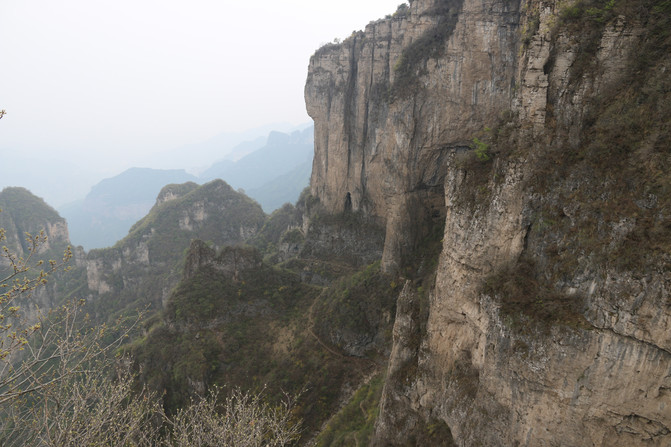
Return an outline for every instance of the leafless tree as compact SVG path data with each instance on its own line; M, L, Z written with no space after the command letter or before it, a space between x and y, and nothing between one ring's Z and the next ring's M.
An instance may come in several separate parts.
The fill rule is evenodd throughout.
M161 439L161 426L165 418L158 398L145 390L133 391L134 382L128 362L121 361L110 371L111 361L104 360L95 362L87 368L35 393L14 401L3 416L5 421L1 445L10 447L31 445L49 447L69 447L92 446L146 447L158 445Z
M292 407L295 399L287 396L279 406L273 407L264 402L260 394L246 393L237 388L219 405L219 390L215 389L208 398L193 401L190 406L180 411L169 423L172 430L172 437L165 446L188 447L219 446L224 447L279 447L288 445L298 439L300 434L300 423L292 418Z
M77 447L82 446L139 447L151 446L170 447L280 447L290 445L300 437L300 424L292 415L293 399L287 397L279 406L271 406L264 402L260 394L247 393L235 388L227 398L221 400L218 388L207 397L193 400L189 406L181 410L172 419L164 414L159 397L143 388L139 391L133 389L134 379L130 371L130 361L124 359L116 363L114 376L109 373L110 362L96 363L93 367L26 398L16 399L2 415L3 422L0 444L7 447L31 445L47 447Z
M60 356L68 356L84 347L86 340L76 328L82 303L73 302L58 309L43 313L39 310L30 318L26 317L23 310L31 306L30 299L36 289L46 284L50 276L59 270L65 269L73 254L69 246L60 260L46 260L37 259L40 248L47 243L47 237L42 230L37 236L26 235L26 254L15 253L4 245L0 254L0 266L5 274L0 276L0 308L0 405L28 393L32 392L59 380L59 373L65 373L62 377L67 376L67 371L54 369L54 360ZM6 241L5 229L0 228L0 243ZM90 351L87 356L94 354Z

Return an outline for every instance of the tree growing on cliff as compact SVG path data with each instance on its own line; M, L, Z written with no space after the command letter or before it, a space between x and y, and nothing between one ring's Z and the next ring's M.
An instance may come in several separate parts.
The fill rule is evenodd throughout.
M489 151L490 145L487 143L481 140L477 137L473 137L473 144L474 152L478 160L483 162L490 160L491 156L490 157Z

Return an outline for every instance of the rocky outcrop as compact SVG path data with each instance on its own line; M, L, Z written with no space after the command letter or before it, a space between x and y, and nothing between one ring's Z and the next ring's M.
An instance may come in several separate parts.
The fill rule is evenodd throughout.
M193 183L166 186L159 195L156 204L148 215L133 226L128 236L111 248L91 251L87 258L87 277L89 289L97 292L98 297L92 297L97 304L105 309L100 315L109 313L106 302L114 301L116 306L134 306L135 302L160 308L166 304L171 292L182 276L184 255L192 239L206 240L216 247L239 244L259 231L265 220L265 214L257 203L234 190L222 180L216 180L199 187Z
M217 272L222 274L226 279L236 282L240 280L241 271L259 269L262 264L261 254L255 249L250 247L236 247L228 246L223 248L219 254L200 240L193 240L186 257L183 280L188 280L193 278L203 267L207 266Z
M344 212L334 216L315 216L311 221L303 243L300 249L300 256L304 258L314 258L342 263L355 267L361 267L380 259L384 242L384 229L378 225L364 218L360 215L349 212Z
M34 238L42 232L44 237L40 237L38 253L44 254L54 250L62 250L70 244L67 223L53 208L46 204L44 200L35 196L25 188L17 187L8 187L0 191L0 228L4 228L4 242L10 250L19 256L28 256L31 246L26 240L27 232Z
M176 199L182 197L192 191L198 188L197 184L193 182L188 182L181 184L171 184L166 186L162 188L158 195L156 199L155 206L158 206L168 201Z
M668 6L635 4L565 3L551 0L483 1L416 0L387 19L375 22L338 45L323 47L312 57L305 92L308 111L315 121L315 156L310 190L332 214L351 209L385 226L383 269L392 272L407 261L438 220L445 222L440 259L430 286L423 286L428 312L419 312L422 294L408 282L399 298L390 361L374 445L405 445L423 437L421 431L438 420L447 424L455 445L518 446L573 445L668 445L671 441L671 352L669 348L669 240L669 202L657 202L669 176L661 172L650 177L651 160L667 167L669 113L667 87L668 53L651 47L669 44L663 30Z

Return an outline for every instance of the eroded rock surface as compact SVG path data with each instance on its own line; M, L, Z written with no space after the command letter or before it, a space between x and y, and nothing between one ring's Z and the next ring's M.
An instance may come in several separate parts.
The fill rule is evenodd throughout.
M422 424L445 421L456 445L517 446L671 445L671 372L668 240L668 201L659 202L659 180L650 180L651 160L668 163L668 141L663 126L644 122L634 129L637 113L620 117L639 106L630 104L623 90L641 76L642 53L654 17L628 6L599 6L589 10L557 1L452 1L416 0L392 17L372 23L339 45L329 45L317 51L311 60L305 92L308 112L315 121L315 152L311 191L332 214L351 209L380 222L386 229L382 268L392 272L405 264L437 219L445 221L442 249L434 281L428 287L428 315L417 312L418 293L408 283L398 299L392 351L374 445L409 445L421 438ZM637 104L651 102L655 120L669 123L662 86L639 98ZM668 69L668 54L647 62L646 85L667 85L660 75Z

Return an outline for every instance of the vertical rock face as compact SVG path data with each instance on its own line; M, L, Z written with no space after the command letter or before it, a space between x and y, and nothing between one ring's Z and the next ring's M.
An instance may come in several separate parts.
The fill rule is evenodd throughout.
M670 67L668 50L655 53L647 42L669 43L653 24L670 11L658 2L582 5L550 0L416 0L389 18L372 23L341 43L320 48L311 59L305 92L308 112L315 121L315 152L311 191L331 213L354 209L386 225L383 265L388 271L400 266L438 219L445 227L436 275L428 290L428 314L419 313L421 294L408 282L399 298L392 353L376 431L376 445L408 445L422 438L421 431L438 421L446 423L456 445L514 446L589 445L671 445L671 324L669 256L669 202L663 197L669 175L656 170L668 165L669 83L663 75ZM640 80L644 95L629 87Z
M311 59L305 92L308 112L315 122L315 153L311 183L312 192L332 212L341 211L350 200L353 210L360 210L385 222L388 231L383 262L386 268L393 268L416 241L409 235L422 234L421 229L435 213L442 213L446 153L469 146L473 138L495 123L501 113L511 108L517 68L519 2L475 2L451 1L416 1L406 10L399 10L395 16L369 24L364 32L353 35L342 44L322 48Z
M259 252L252 248L246 247L235 247L227 246L217 255L217 251L209 247L202 241L197 239L192 241L186 256L183 279L188 280L193 278L199 270L206 266L225 275L225 277L237 282L241 271L248 270L257 269L261 267L262 261Z

